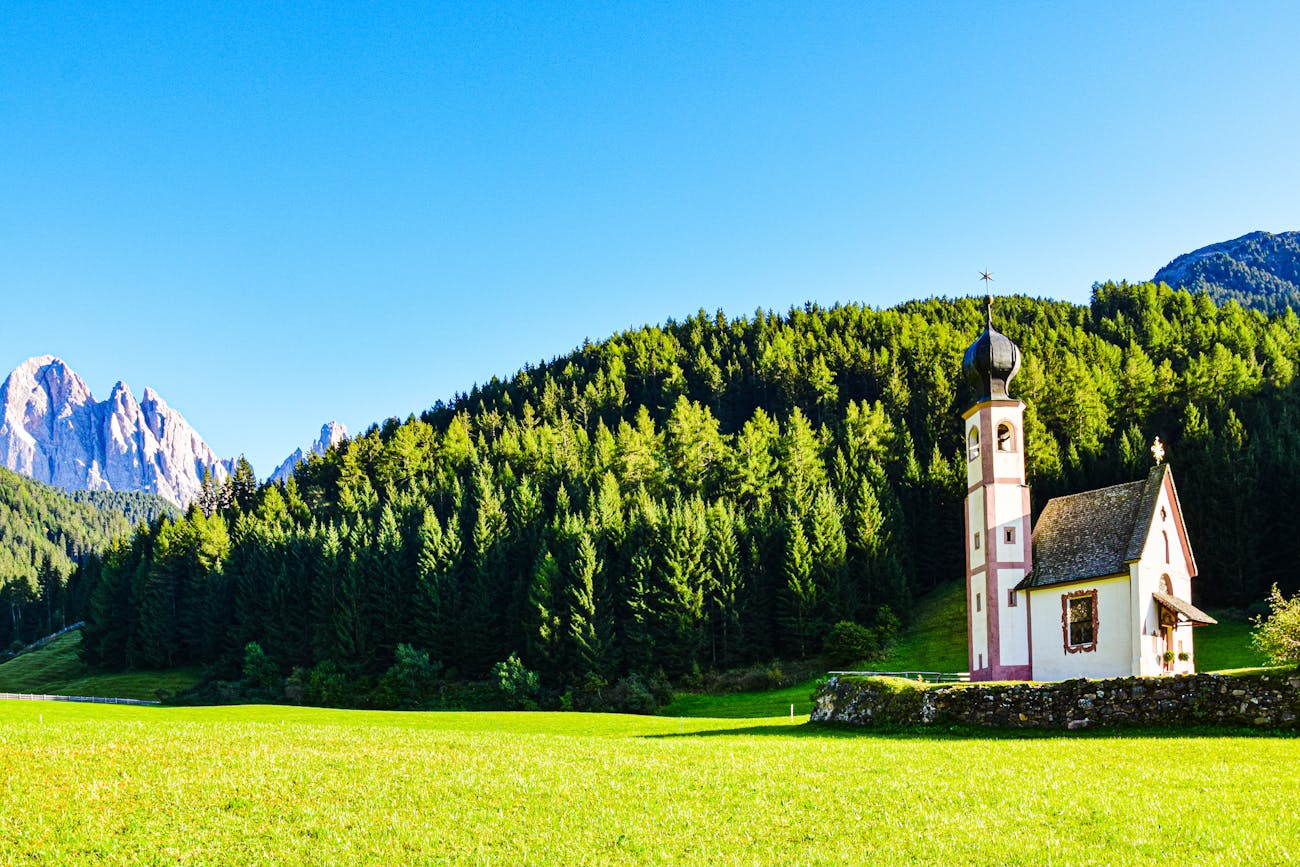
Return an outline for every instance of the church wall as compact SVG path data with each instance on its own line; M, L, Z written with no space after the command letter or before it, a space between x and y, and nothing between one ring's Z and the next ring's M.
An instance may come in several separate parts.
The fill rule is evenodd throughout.
M965 414L968 492L966 506L967 595L969 634L969 665L974 679L1027 678L1030 658L1025 610L1020 598L1010 605L1010 592L1028 569L1030 538L1028 490L1024 484L1023 451L1023 402L1003 399L980 402ZM1010 436L998 437L1001 426Z
M982 497L967 497L967 534L966 545L969 557L969 568L973 570L985 565L985 557L986 541L983 537L982 531L985 526L984 519L984 506ZM974 548L974 536L977 532L981 533L980 548Z
M1163 577L1168 574L1174 596L1191 602L1191 576L1176 519L1176 513L1167 482L1160 493L1150 531L1142 551L1141 558L1132 568L1135 588L1134 599L1136 618L1133 628L1139 636L1135 648L1138 673L1155 676L1165 671L1162 654L1166 644L1159 630L1158 607L1152 596L1153 592L1162 591ZM1175 651L1184 650L1190 655L1186 662L1175 660L1173 671L1177 673L1191 673L1195 671L1195 658L1193 644L1193 626L1184 623L1175 630ZM1166 563L1165 533L1169 538L1168 559Z
M982 599L984 592L984 572L978 572L971 580L968 595L968 611L974 615L970 617L971 658L970 663L972 671L978 668L980 658L986 667L989 663L990 657L988 649L986 609L981 600L980 611L976 611L975 595L979 593Z
M1023 484L1024 478L1023 423L1024 404L1017 405L994 405L990 413L993 435L991 445L994 457L993 466L995 478L1001 480L1014 480ZM996 430L1002 422L1010 423L1013 434L1010 450L998 450Z
M1029 591L1030 601L1029 615L1033 648L1033 680L1052 681L1078 677L1099 678L1132 675L1132 621L1129 576L1111 578L1045 587ZM1066 650L1062 602L1062 596L1096 590L1097 627L1095 649L1070 652Z
M985 444L983 440L984 435L980 428L981 415L975 414L965 419L965 440L967 452L967 489L981 483L982 454ZM977 447L972 446L971 437L973 432L981 439Z
M1030 664L1028 625L1026 615L1026 601L1024 592L1017 594L1017 606L1008 606L1010 592L1024 577L1026 569L1020 568L998 568L999 603L1002 607L1000 611L999 645L1001 663L1005 666L1026 665Z
M967 488L983 482L983 467L991 466L992 478L987 481L1009 481L1017 483L1024 483L1024 447L1023 420L1024 404L1019 401L989 401L972 408L965 419L965 430L967 453ZM1010 448L1006 450L998 449L997 427L1004 422L1010 425L1013 433ZM978 431L978 455L972 459L971 444L971 431ZM992 457L991 461L985 462L986 457Z

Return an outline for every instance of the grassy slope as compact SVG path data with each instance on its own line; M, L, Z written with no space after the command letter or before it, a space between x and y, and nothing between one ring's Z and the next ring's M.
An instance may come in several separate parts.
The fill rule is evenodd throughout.
M960 672L968 670L968 652L966 636L966 614L964 604L964 583L955 581L942 586L918 602L914 619L909 629L898 637L881 660L863 664L864 668L880 671L910 671Z
M919 602L912 626L899 636L882 659L859 664L861 668L882 671L920 670L954 672L966 670L967 652L963 586L958 581L942 587ZM694 693L679 694L661 713L670 716L733 718L788 715L792 703L796 714L806 717L811 712L811 695L816 679L780 690L766 692L713 695Z
M1198 671L1219 671L1263 666L1267 661L1263 654L1254 649L1251 643L1252 625L1245 620L1236 618L1222 612L1209 612L1218 620L1218 624L1195 628L1194 636L1195 661Z
M23 654L0 665L0 692L5 692L128 698L152 700L157 698L157 690L161 689L176 692L193 686L198 680L198 672L189 668L160 672L133 672L102 674L91 673L76 655L81 639L79 630L64 635L39 650Z
M968 667L963 584L953 581L939 588L918 603L913 623L893 644L882 659L860 664L859 668L877 671L964 671ZM816 681L811 680L782 690L769 692L710 695L690 693L681 694L661 712L671 716L710 716L724 718L788 715L791 702L798 714L807 716L811 709L810 695ZM1199 671L1237 670L1262 666L1266 660L1250 644L1251 624L1220 613L1218 625L1197 628L1195 635L1196 661Z
M0 809L8 863L645 863L931 863L1080 864L1192 862L1283 863L1300 859L1300 815L1280 793L1300 788L1300 738L1249 734L1182 737L1122 735L991 737L851 734L776 720L717 721L574 714L408 714L265 707L158 709L0 702L0 774L7 792Z

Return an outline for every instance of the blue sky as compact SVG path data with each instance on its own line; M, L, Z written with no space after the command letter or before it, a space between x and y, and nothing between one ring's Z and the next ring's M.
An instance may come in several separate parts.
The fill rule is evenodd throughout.
M978 270L992 269L995 289L1085 302L1094 280L1147 278L1177 254L1254 230L1300 230L1300 112L1295 111L1300 7L1295 4L1123 3L691 4L527 3L139 4L7 2L0 12L0 369L45 352L62 356L103 399L116 379L156 389L223 454L245 453L263 475L331 418L357 431L390 415L406 416L482 381L628 327L720 308L732 315L844 300L884 307L917 296L979 294Z

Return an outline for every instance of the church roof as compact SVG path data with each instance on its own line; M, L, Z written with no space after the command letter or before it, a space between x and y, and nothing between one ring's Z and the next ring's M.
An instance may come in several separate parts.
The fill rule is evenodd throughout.
M977 394L977 403L997 399L1010 399L1007 389L1010 382L1020 370L1021 356L1018 346L1006 336L994 328L992 322L992 295L986 298L986 328L971 346L965 352L963 360L963 373Z
M1215 619L1186 601L1165 593L1153 592L1153 596L1157 602L1177 615L1181 615L1194 625L1212 625L1218 623Z
M1146 480L1122 484L1052 499L1047 503L1034 528L1032 536L1033 567L1016 589L1027 589L1127 573L1129 562L1139 559L1149 533L1160 491L1168 475L1168 465L1161 464L1152 469Z

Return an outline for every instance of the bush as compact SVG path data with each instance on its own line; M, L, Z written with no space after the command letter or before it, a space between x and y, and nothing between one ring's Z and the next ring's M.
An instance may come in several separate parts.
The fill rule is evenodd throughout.
M891 643L901 628L901 621L887 604L877 610L875 617L875 632L879 645L882 649Z
M273 660L267 656L257 642L250 642L244 649L244 658L241 671L245 685L252 694L270 697L279 697L282 691L283 681Z
M880 652L880 644L876 632L862 625L849 621L840 621L833 626L826 638L823 651L833 665L848 665L858 661L876 658Z
M1276 584L1273 584L1268 601L1270 612L1267 618L1258 615L1254 621L1257 626L1252 636L1252 644L1273 662L1280 664L1300 664L1300 595L1285 600Z
M311 705L330 707L341 707L358 706L357 691L347 673L334 662L326 660L319 663L310 670L302 687L304 700Z
M381 678L375 692L373 703L376 707L387 709L419 709L425 707L437 695L440 684L441 663L430 660L428 652L417 649L408 644L398 644L395 651L395 662Z
M692 689L689 681L682 684L689 691L704 691L710 694L722 694L742 692L755 692L783 688L798 679L786 676L779 660L766 665L757 664L744 669L735 669L722 672L710 672L697 689Z
M493 670L500 693L510 707L517 709L537 709L536 699L540 689L540 678L537 672L528 670L516 654L512 653L508 659L494 665Z
M564 709L578 711L651 715L672 699L672 694L665 679L661 675L648 679L638 674L632 674L618 680L610 686L601 676L589 672L578 684L566 691L560 703Z

